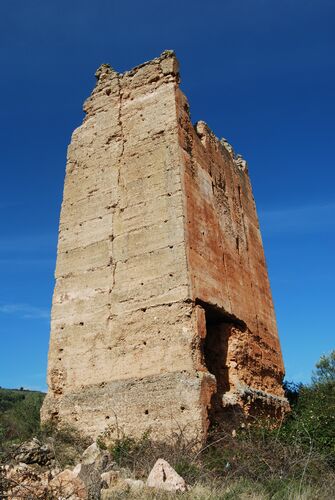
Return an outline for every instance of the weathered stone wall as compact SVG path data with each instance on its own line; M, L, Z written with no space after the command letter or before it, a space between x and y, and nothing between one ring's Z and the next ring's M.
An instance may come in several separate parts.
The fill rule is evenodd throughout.
M281 399L283 395L282 382L284 371L265 259L256 209L246 163L240 155L236 155L225 139L219 141L203 121L193 126L190 120L188 102L178 88L177 94L179 131L179 138L183 153L183 182L186 204L186 243L192 300L203 304L208 316L215 316L214 324L231 324L231 328L225 334L228 349L226 363L229 373L226 397L227 402L238 401L243 395L247 404L253 399L263 397L265 405L268 398L279 397L269 403L279 405L279 411L285 402Z
M97 72L97 85L83 107L86 114L83 124L74 131L69 148L59 234L55 289L53 300L48 372L49 391L42 410L42 418L78 426L85 433L95 436L117 422L126 432L138 436L151 427L153 435L163 435L182 427L189 432L203 437L207 431L209 405L218 392L236 394L242 385L281 397L280 381L283 370L271 297L255 208L248 175L237 166L234 159L202 123L193 128L188 115L186 99L179 90L178 63L173 53L167 52L160 57L121 75L105 64ZM206 339L228 329L223 337L223 364L232 382L225 387L214 366L207 366L213 347Z

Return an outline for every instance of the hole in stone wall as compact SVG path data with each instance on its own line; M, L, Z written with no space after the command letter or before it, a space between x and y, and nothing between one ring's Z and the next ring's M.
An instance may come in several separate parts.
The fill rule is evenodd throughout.
M227 364L227 360L229 333L229 324L224 314L209 306L205 308L206 320L206 336L203 342L203 351L204 361L208 371L214 375L216 379L217 385L216 399L215 403L221 405L222 398L225 392L229 391L229 377Z
M144 413L147 415L149 414L149 411L147 410L146 409Z
M212 395L211 406L208 414L211 424L220 420L223 412L225 410L223 400L224 394L230 390L229 371L227 361L229 344L233 329L236 325L240 329L245 330L245 324L220 309L200 301L205 312L206 324L206 336L202 341L201 348L204 362L208 371L215 376L217 387L216 392Z

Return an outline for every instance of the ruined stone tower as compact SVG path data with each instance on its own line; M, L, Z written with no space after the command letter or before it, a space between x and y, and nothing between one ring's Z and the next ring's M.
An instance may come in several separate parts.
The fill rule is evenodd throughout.
M161 436L182 427L189 433L204 437L213 413L232 406L247 412L275 412L286 406L282 388L283 365L257 215L246 164L225 140L218 140L203 121L192 126L187 100L179 87L178 63L173 52L167 51L162 56L120 75L107 65L102 65L96 73L97 85L83 107L86 114L83 124L74 131L68 153L65 185L60 221L55 290L53 299L48 374L49 391L42 410L42 419L75 425L94 438L115 422L128 434L138 436L151 427L153 436Z

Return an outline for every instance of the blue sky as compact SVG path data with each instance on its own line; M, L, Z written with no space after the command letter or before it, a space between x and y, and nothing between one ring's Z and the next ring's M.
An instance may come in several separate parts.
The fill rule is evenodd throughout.
M4 387L27 387L44 389L49 335L49 313L53 288L58 222L64 178L66 149L72 131L83 120L82 104L94 85L94 72L101 63L107 62L121 72L156 56L166 49L175 49L181 64L182 87L189 99L193 121L204 119L217 135L226 137L248 161L259 214L288 380L308 381L317 358L335 347L334 324L331 317L334 311L335 183L334 153L335 79L335 4L333 0L170 0L166 2L125 0L2 0L0 4L0 81L1 111L0 158L1 172L0 195L1 222L0 243L0 385Z

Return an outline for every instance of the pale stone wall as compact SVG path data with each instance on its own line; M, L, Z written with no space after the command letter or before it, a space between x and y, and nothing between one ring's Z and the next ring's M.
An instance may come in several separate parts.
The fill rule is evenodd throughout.
M256 354L248 360L244 354L237 359L244 363L242 379L250 386L281 397L280 380L283 369L266 269L249 178L240 170L203 124L194 131L189 118L186 101L179 89L178 63L173 53L167 52L160 57L121 75L105 64L97 72L97 85L83 107L86 113L83 124L74 131L69 148L59 234L55 289L53 300L48 372L49 391L42 410L42 418L78 426L82 431L95 437L116 422L126 433L138 436L151 427L153 436L161 436L183 427L191 435L205 436L208 424L208 411L216 387L214 373L206 363L206 356L212 347L203 345L207 334L205 311L208 304L237 318L246 328L233 338L240 338L235 354L243 345ZM224 201L219 193L224 176L231 185ZM276 378L271 371L268 384L260 370L273 363ZM233 377L238 370L230 353L225 361ZM240 208L236 193L237 184L241 185L244 209ZM227 232L232 235L224 242L231 250L222 252L222 239ZM268 364L269 345L273 351ZM233 321L230 333L238 328ZM258 355L257 369L252 366ZM236 252L236 234L240 237ZM248 225L248 237L243 226Z
M156 433L162 428L172 429L181 424L202 432L202 409L199 401L202 379L193 368L192 347L194 332L191 304L186 302L189 296L189 289L184 236L184 216L175 96L178 79L178 69L175 57L168 53L121 76L105 65L98 72L97 86L85 104L86 117L83 124L74 132L69 149L60 227L49 358L49 391L43 410L43 419L52 418L78 425L90 434L96 435L117 419L125 431L140 434L150 426Z

